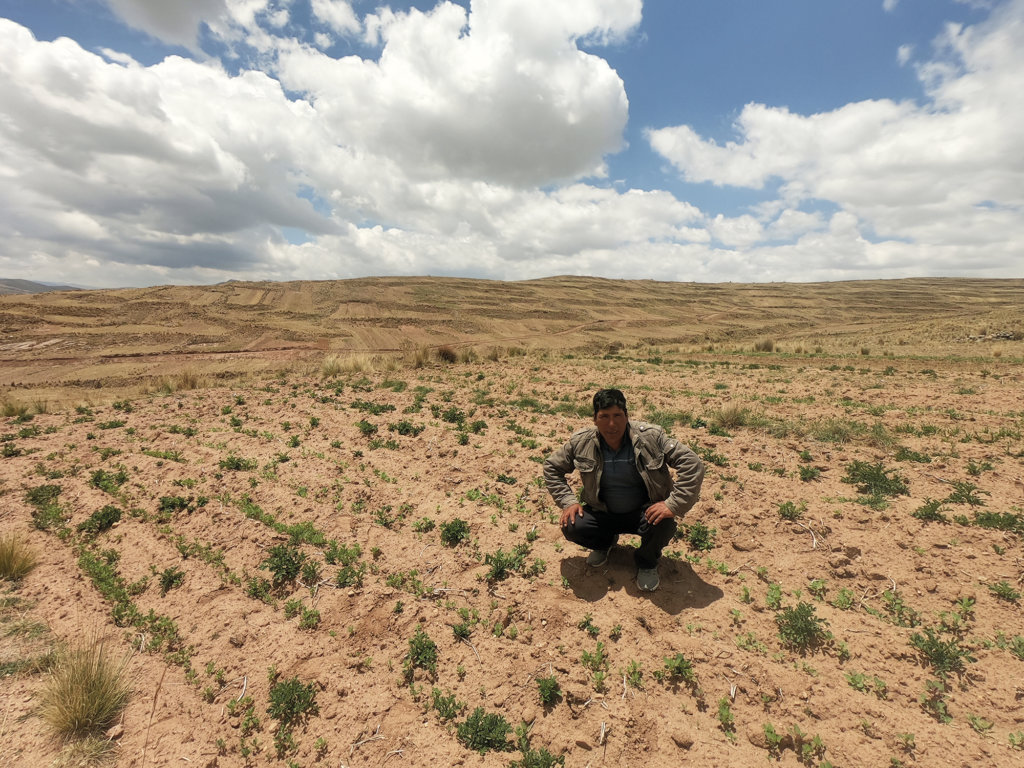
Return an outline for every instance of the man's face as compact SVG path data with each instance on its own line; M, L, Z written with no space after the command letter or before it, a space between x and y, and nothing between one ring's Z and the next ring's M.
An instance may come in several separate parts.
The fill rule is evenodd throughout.
M618 405L599 410L594 417L594 422L599 432L606 442L617 445L621 440L625 433L628 422L627 413Z

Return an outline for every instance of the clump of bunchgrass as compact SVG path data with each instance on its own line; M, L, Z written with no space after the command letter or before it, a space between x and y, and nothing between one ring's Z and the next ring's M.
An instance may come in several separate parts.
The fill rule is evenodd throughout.
M87 639L63 649L57 653L50 675L42 693L39 713L43 720L57 736L65 739L84 738L102 733L112 726L127 705L131 694L131 686L127 670L130 654L117 656L105 639Z
M23 578L36 567L38 560L37 553L22 539L14 535L0 537L0 579L16 582Z

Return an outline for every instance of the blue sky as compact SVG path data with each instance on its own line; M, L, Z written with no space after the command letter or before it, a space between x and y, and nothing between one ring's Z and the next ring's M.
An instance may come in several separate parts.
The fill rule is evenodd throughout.
M1024 95L1024 0L490 0L380 4L353 0L0 0L0 39L7 54L0 71L0 276L106 286L216 282L226 279L324 279L393 274L436 274L515 280L563 274L712 282L802 281L929 276L1024 277Z

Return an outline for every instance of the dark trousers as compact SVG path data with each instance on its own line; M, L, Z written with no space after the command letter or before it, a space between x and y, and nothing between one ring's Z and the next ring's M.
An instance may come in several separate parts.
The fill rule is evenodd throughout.
M633 553L637 568L653 568L657 566L663 548L668 544L677 528L676 519L667 519L653 526L648 523L644 516L646 505L633 513L615 514L598 511L584 505L584 514L562 529L566 539L590 549L603 550L610 548L615 542L619 534L640 535L642 545Z

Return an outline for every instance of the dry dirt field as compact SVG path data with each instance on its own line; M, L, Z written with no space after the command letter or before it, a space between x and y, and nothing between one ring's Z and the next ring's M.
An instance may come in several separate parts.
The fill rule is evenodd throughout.
M17 536L38 555L38 566L19 582L0 585L0 766L79 765L86 747L99 753L92 764L124 766L551 766L765 766L1016 766L1024 762L1024 367L1022 281L904 281L813 286L680 286L567 278L511 284L419 279L48 294L0 299L0 375L5 407L0 426L0 537ZM653 595L636 590L627 536L602 568L587 568L584 551L563 541L540 477L542 459L589 419L590 396L608 385L625 391L633 417L660 424L703 456L707 469L703 492L659 566L663 585ZM128 661L132 697L109 738L61 745L38 714L55 648L103 635Z

